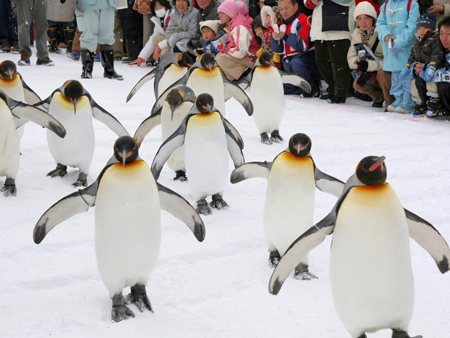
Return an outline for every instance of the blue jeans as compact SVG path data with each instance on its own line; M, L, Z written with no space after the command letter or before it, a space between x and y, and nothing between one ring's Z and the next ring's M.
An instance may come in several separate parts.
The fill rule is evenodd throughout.
M299 54L291 57L287 57L282 60L284 71L293 73L303 78L310 84L312 91L315 91L319 89L320 79L320 75L318 71L316 62L314 54L314 51ZM284 84L284 94L299 95L304 92L301 88L294 86L290 84Z
M392 72L391 75L391 81L392 85L391 87L390 94L396 96L396 97L401 95L405 92L411 92L411 80L409 79L402 81L398 79L400 72L401 71L396 71L398 72Z

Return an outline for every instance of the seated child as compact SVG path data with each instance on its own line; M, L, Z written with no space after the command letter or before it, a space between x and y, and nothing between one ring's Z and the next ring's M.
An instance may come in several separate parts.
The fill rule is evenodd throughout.
M427 88L427 82L430 82L434 76L437 68L442 66L444 59L444 55L442 47L440 43L438 35L435 31L436 27L435 15L426 13L420 16L416 21L416 25L419 37L413 44L410 56L405 69L399 74L399 79L406 79L413 77L411 84L411 93L415 104L414 109L413 116L422 116L426 114L427 110L427 104L430 104L430 110L436 110L432 108L439 102L437 93L430 98Z
M254 33L258 43L261 47L256 54L259 57L263 52L267 52L273 55L273 59L274 66L281 69L282 67L281 57L280 54L274 52L270 46L270 42L273 31L279 31L280 27L285 30L285 26L284 24L279 27L278 25L282 23L282 19L279 14L277 19L275 12L279 13L278 7L272 8L268 6L264 6L261 13L261 16L257 16L253 21L252 25L252 29ZM265 21L263 23L261 17L265 17Z
M207 20L199 23L201 32L204 40L202 47L195 50L195 54L198 56L204 53L210 53L214 55L217 55L223 47L229 40L228 35L222 31L218 32L218 28L220 20Z

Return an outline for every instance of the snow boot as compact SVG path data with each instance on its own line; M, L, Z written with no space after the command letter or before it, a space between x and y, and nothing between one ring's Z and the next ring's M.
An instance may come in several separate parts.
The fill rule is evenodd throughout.
M431 98L431 96L429 100L427 103L428 110L426 112L426 116L432 118L437 116L438 114L438 109L442 107L439 98Z
M414 102L409 92L404 92L403 95L403 101L395 110L396 112L401 113L407 113L405 114L411 113L414 109Z
M58 34L57 31L57 27L49 27L47 31L47 35L49 43L49 52L52 53L61 54L61 50L58 46L57 39Z
M110 50L100 50L100 55L101 63L104 68L104 77L111 79L122 80L123 80L123 76L117 73L114 68L114 53L113 49L108 49Z
M91 52L87 50L82 50L80 51L82 63L82 71L81 78L84 79L90 79L92 78L92 74L94 62L94 53Z
M387 111L391 112L395 112L397 107L401 104L403 100L403 96L401 95L397 96L395 96L396 100L391 104L387 107Z
M427 106L421 103L415 103L414 108L414 110L412 114L413 117L420 117L424 116L427 110Z

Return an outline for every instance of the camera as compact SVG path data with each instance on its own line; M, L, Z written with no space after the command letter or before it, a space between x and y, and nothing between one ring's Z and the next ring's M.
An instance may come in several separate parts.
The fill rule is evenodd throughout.
M359 50L357 54L358 59L361 60L366 60L367 54L368 53L364 50Z

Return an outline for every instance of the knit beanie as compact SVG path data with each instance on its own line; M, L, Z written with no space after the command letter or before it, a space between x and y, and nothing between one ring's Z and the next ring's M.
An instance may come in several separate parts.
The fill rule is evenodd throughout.
M377 13L375 9L372 4L367 1L363 1L358 4L355 8L353 15L353 18L356 22L357 17L360 15L365 15L374 18L375 22L377 19Z
M239 9L239 13L245 16L248 16L249 12L249 9L247 5L242 1L236 1L237 4Z
M239 14L239 7L237 3L233 0L225 0L218 8L218 12L222 12L229 16L232 19Z
M217 36L218 32L218 27L220 20L208 20L206 21L202 21L199 23L200 27L200 30L202 30L202 28L207 27L211 29Z
M426 13L424 14L423 14L418 18L416 22L416 26L417 28L422 27L431 29L433 32L436 28L436 19L434 15L432 14Z

